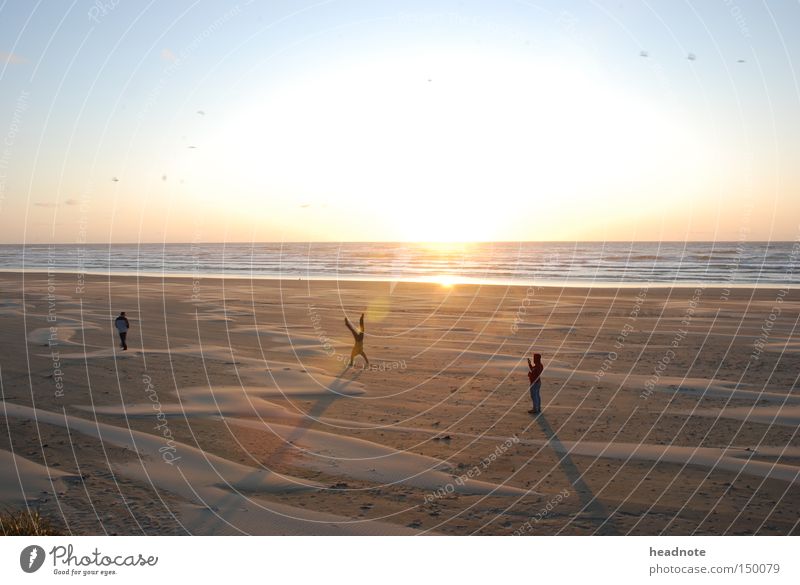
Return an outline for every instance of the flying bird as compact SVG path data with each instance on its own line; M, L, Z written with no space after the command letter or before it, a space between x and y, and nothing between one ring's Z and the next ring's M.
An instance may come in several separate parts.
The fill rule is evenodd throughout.
M166 181L167 179L167 175L163 174L165 175L162 175L161 179L163 180L161 181Z
M205 115L205 112L202 110L197 110L196 114L203 116Z
M737 63L746 63L745 59L738 59Z
M119 180L116 176L111 178L112 182L119 182Z
M193 145L191 145L186 148L192 149L196 149L197 147Z
M695 61L696 59L696 55L693 53L689 53L687 57L687 59L691 61Z
M643 50L641 52L640 50L639 56L642 57L646 58L649 57L649 53L647 51Z

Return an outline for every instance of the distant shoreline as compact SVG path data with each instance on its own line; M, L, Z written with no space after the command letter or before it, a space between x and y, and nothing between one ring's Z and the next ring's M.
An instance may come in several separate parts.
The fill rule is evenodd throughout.
M800 289L800 283L762 283L676 282L672 283L653 281L649 282L573 281L532 280L528 281L485 280L452 278L446 285L436 279L406 278L389 278L361 276L331 276L289 277L277 275L243 274L196 273L114 272L101 272L64 270L28 269L8 269L0 268L0 274L25 275L45 275L52 274L88 277L106 277L168 280L168 279L193 280L245 280L291 282L347 282L370 283L402 283L438 286L442 288L472 286L499 286L529 288L533 287L545 289L631 289L646 288L652 290L703 288L717 290L761 290Z

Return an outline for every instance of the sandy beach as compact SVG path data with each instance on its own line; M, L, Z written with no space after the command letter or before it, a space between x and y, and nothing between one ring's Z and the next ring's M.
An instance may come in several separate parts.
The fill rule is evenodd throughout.
M484 534L488 535L627 534L797 534L800 502L800 392L797 388L800 354L795 330L800 313L800 290L772 288L563 288L330 281L235 280L1 273L0 278L0 376L2 387L0 507L36 506L68 534ZM543 415L530 416L526 359L534 350L543 354ZM352 340L343 318L356 322L363 311L366 323L365 349L372 366L347 368ZM129 351L121 352L112 321L121 310L130 318Z

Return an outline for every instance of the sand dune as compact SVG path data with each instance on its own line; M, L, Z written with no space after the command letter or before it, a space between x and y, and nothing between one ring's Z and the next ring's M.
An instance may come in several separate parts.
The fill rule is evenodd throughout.
M236 495L231 495L226 500L211 507L187 504L180 508L180 517L184 526L192 534L277 536L288 535L351 536L395 536L420 534L420 531L384 521L365 519L353 519L329 513L313 511L273 502L264 503L254 498L247 499Z
M558 452L601 458L670 463L695 466L714 471L722 470L779 480L795 484L800 482L800 466L772 463L756 460L743 460L750 453L744 448L733 448L727 449L665 445L585 441L577 442L550 443L533 441L528 443L538 445L547 445Z
M781 425L795 428L800 427L800 406L788 406L748 407L734 407L719 409L697 409L693 411L687 411L679 413L688 415L715 418L722 418L746 421L750 423L756 423L770 425Z
M0 315L21 316L34 307L33 305L15 301L5 300L0 300Z
M280 392L273 388L225 386L210 389L203 387L178 390L182 403L159 403L157 408L164 416L209 417L224 416L227 423L271 433L292 446L288 449L296 452L297 458L292 460L294 464L325 472L331 475L355 478L381 485L400 483L432 491L448 484L454 484L456 494L526 495L527 491L505 486L499 486L471 479L456 485L449 465L438 459L399 450L372 442L307 428L279 424L273 421L300 423L309 422L313 419L263 399L259 396L281 396ZM135 404L126 406L101 407L78 406L84 411L130 417L153 417L155 412L153 404ZM285 396L320 397L337 398L327 387L315 389L279 384L280 391L288 391ZM317 381L306 375L298 377L297 372L277 371L275 377L283 382L304 383L310 386ZM257 416L268 420L244 420L230 417ZM350 424L349 421L337 420L338 424Z
M768 343L764 346L767 351L776 352L783 352L800 353L800 341L796 341L787 339L787 340Z
M8 416L33 420L66 428L110 444L127 449L141 456L137 463L128 463L115 465L126 475L157 484L173 492L189 497L199 488L223 485L233 489L238 485L247 485L250 490L276 493L319 488L317 484L296 478L276 474L264 469L256 469L230 461L185 444L168 441L166 437L61 414L4 402ZM175 470L180 470L185 482L177 479Z
M114 464L115 470L122 475L139 480L176 494L197 504L181 508L186 513L181 523L192 534L236 533L241 534L306 534L310 532L332 534L404 534L416 532L380 522L356 522L344 517L305 510L243 495L239 490L255 493L284 493L291 491L320 489L319 484L241 465L181 443L176 443L170 464L164 459L162 450L166 444L163 438L133 430L7 403L3 403L8 416L28 419L63 427L133 451L142 456L137 463ZM53 472L39 465L34 480L34 486L42 484L41 475Z
M192 318L197 321L211 322L230 323L235 322L235 318L216 314L208 314L198 313L192 316Z
M47 467L5 450L0 450L0 466L3 470L0 480L0 502L8 506L14 506L34 501L44 495L64 490L66 480L80 480L79 476L72 475L59 470Z
M135 403L122 406L100 406L76 405L76 408L89 412L130 417L152 417L156 411L168 417L259 416L277 420L302 420L304 417L289 410L285 407L262 399L261 395L281 395L277 390L258 388L226 386L212 389L202 387L183 389L178 392L181 402L170 403L164 402ZM310 396L313 391L308 390Z
M654 391L686 395L737 399L752 402L759 401L800 403L800 396L790 394L788 390L784 393L773 391L758 390L757 386L710 378L698 378L671 376L664 375L657 378L653 385ZM645 384L653 379L650 375L641 375L626 373L606 373L601 377L604 382L614 384L620 387L634 388L641 392L645 390ZM556 367L547 369L548 376L560 379L567 379L571 381L597 381L596 372Z
M62 326L57 329L54 333L47 327L34 329L28 333L27 338L28 343L43 346L50 346L51 342L55 345L80 345L71 340L79 329L78 327L66 327Z
M372 442L321 431L250 420L226 419L228 423L273 433L291 444L299 456L296 464L337 476L351 477L380 485L402 484L433 491L448 485L452 487L452 493L482 495L490 494L497 495L523 496L535 493L509 486L502 486L468 478L456 481L460 474L444 461L410 452L401 451Z

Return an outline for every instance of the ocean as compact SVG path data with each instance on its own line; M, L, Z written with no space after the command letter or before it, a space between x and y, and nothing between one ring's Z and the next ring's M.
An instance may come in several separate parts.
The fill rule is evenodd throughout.
M694 285L796 287L800 284L800 242L499 242L460 244L376 243L240 243L96 244L74 245L60 244L0 245L0 271L64 272L94 274L133 274L162 276L227 277L277 279L315 279L438 282L444 284L469 283L530 285L603 286L639 286L643 284L690 286Z

